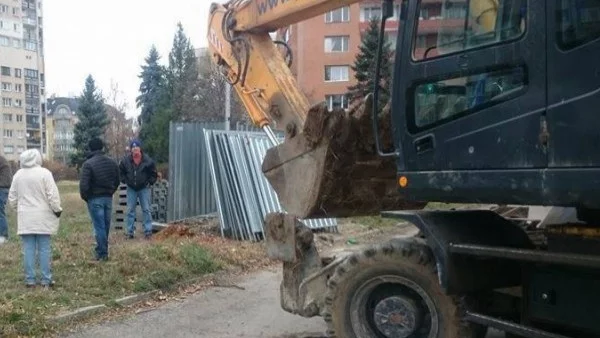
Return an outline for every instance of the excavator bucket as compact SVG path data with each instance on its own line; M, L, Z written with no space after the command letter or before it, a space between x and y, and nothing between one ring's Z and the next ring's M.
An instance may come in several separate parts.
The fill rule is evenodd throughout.
M330 112L322 104L309 109L302 132L268 151L264 160L262 169L267 179L276 192L285 211L300 218L339 217L374 215L384 210L422 209L426 203L409 201L402 197L398 188L396 176L396 165L393 158L378 156L375 149L375 141L371 126L371 104L372 96L368 96L362 104L348 112L341 110ZM388 106L380 116L381 136L384 147L390 148L393 144Z

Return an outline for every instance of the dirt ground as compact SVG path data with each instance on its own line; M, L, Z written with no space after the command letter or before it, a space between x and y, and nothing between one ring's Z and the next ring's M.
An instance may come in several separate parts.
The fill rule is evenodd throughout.
M249 255L256 265L254 269L249 268L242 274L211 282L209 286L197 287L193 286L183 291L179 296L171 297L157 306L139 307L134 311L119 314L102 322L98 322L64 333L61 337L73 338L94 337L190 337L233 338L237 337L276 338L325 338L325 325L321 317L305 318L287 313L280 308L279 293L279 285L281 278L281 266L258 258L256 247L262 244L231 242L220 237L215 231L214 223L201 222L201 224L191 223L179 225L158 236L158 240L177 237L196 238L199 242L208 243L215 247L221 247L224 256L242 260L243 256L231 256L234 249L242 255ZM410 236L416 233L416 228L406 224L364 224L345 220L340 223L340 233L316 233L315 237L321 254L327 256L334 255L344 250L357 249L364 245L388 239L394 236ZM504 335L492 334L489 338L499 338ZM240 249L235 246L247 246L251 248Z

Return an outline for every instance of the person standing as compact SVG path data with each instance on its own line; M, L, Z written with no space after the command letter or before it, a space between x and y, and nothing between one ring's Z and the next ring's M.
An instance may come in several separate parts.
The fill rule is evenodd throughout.
M112 197L118 188L120 182L118 163L103 153L104 144L102 140L97 137L89 141L88 147L90 152L82 166L79 186L80 196L87 204L88 210L93 226L96 240L95 257L96 261L104 261L108 260L108 244L112 213Z
M138 140L133 140L130 144L130 153L123 158L119 165L120 171L121 182L127 185L127 235L129 239L134 239L136 206L138 199L142 210L143 216L143 226L146 239L150 239L152 235L152 217L150 208L151 200L151 195L150 186L156 182L157 178L157 172L155 163L153 159L142 151L141 144Z
M4 244L8 239L8 224L7 224L5 208L8 197L9 190L12 180L13 173L11 167L6 158L0 155L0 245Z
M25 283L28 288L36 285L36 275L35 271L36 261L36 250L41 271L41 286L49 287L54 285L51 266L51 236L57 233L59 226L59 221L62 211L60 195L52 174L48 169L42 167L42 156L38 149L30 149L20 153L20 169L15 173L9 190L8 203L11 208L17 210L17 233L21 237L23 244Z

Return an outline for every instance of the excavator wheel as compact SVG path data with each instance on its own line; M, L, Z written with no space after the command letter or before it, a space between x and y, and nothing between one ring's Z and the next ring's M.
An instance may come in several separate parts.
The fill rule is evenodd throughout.
M325 308L322 314L328 328L327 333L329 337L346 338L472 338L481 337L482 329L461 321L463 299L445 295L440 287L436 270L436 262L430 250L421 239L412 238L407 240L390 241L389 243L372 247L352 255L339 265L329 280L325 302Z

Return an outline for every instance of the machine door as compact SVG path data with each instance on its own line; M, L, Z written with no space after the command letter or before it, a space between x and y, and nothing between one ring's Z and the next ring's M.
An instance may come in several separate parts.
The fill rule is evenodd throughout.
M396 62L393 105L394 109L394 120L400 140L404 171L477 170L540 168L547 166L546 147L540 136L546 101L546 2L542 0L442 0L438 1L414 0L409 2L407 19L403 39L402 55Z
M549 160L549 167L600 167L600 162L600 89L600 0L548 0L548 102Z

